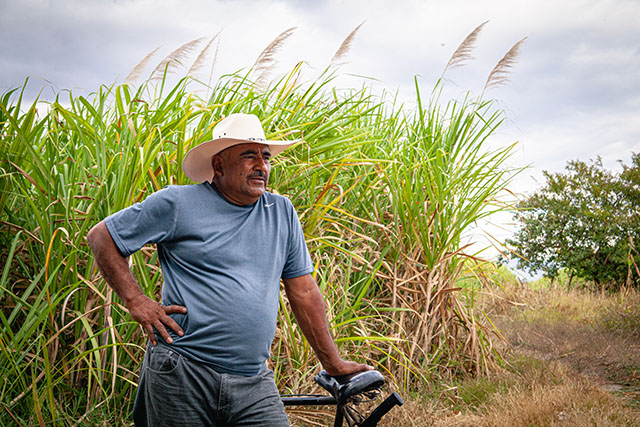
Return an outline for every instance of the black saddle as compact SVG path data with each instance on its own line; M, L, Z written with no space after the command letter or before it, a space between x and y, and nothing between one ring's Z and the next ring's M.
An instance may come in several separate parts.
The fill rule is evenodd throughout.
M346 376L341 376L333 377L327 374L323 369L319 374L315 376L315 381L325 389L335 398L339 405L344 405L353 396L370 391L380 389L384 384L384 378L380 372L373 370Z

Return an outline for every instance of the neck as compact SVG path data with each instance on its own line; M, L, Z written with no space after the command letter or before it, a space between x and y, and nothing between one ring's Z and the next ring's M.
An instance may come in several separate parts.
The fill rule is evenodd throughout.
M235 197L224 189L224 186L222 186L214 179L211 184L219 193L226 201L234 205L241 206L247 206L252 204L258 201L260 197L253 199L248 199L244 198L242 199Z

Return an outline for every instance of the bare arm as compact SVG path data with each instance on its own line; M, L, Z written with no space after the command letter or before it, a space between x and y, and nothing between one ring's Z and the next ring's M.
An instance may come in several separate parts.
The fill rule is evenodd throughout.
M302 331L328 374L334 376L346 375L373 369L371 366L343 360L340 356L336 345L330 333L326 316L323 297L315 281L310 274L290 279L283 279L286 293L294 314Z
M94 255L94 259L102 275L109 286L113 289L123 302L129 311L133 319L142 325L143 329L154 346L158 342L153 331L154 327L167 343L173 342L165 328L165 324L181 337L183 332L179 325L167 314L174 313L186 313L186 308L181 306L162 306L148 297L143 293L129 268L127 261L119 252L104 222L102 220L88 232L87 239Z

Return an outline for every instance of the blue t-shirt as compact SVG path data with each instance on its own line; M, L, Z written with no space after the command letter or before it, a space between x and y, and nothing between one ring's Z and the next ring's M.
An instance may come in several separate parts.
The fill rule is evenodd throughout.
M183 338L169 332L174 340L171 346L189 358L209 364L219 372L247 376L254 375L261 369L269 355L275 332L279 302L280 278L292 278L311 273L313 267L297 215L290 201L284 197L265 192L256 203L245 206L232 205L210 183L181 186L169 186L151 195L143 201L106 218L105 223L116 245L123 256L128 256L148 243L156 243L164 279L162 298L164 305L179 305L187 307L188 313L171 315L184 330Z

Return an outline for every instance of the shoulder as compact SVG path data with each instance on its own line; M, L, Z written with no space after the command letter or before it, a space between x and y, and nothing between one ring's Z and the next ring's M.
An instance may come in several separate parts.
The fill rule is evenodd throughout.
M180 209L180 206L193 204L199 200L203 200L211 196L211 191L201 184L194 184L192 185L168 185L155 192L150 194L143 200L143 204L149 207L163 207L166 209Z
M174 193L188 194L192 193L196 194L201 193L209 193L211 189L209 183L205 182L205 183L194 184L176 185L169 185L165 186L162 190L167 190Z
M192 198L201 198L211 194L211 190L208 186L207 182L202 184L178 185L168 185L152 194L157 197L161 197L171 199L176 202L180 199L188 200Z

